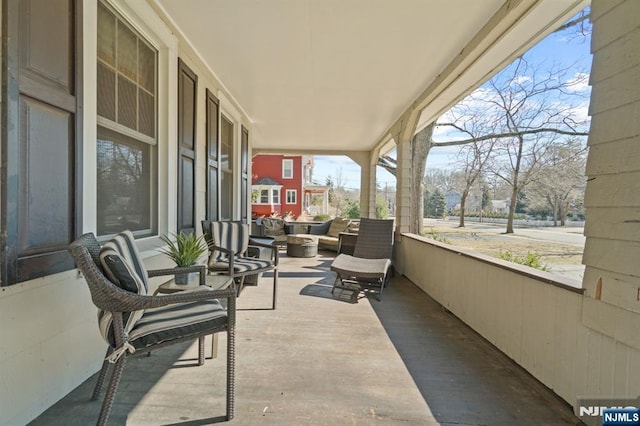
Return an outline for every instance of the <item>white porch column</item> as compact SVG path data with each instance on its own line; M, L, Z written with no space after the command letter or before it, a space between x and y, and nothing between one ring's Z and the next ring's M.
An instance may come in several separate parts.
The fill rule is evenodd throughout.
M328 190L324 190L326 191L323 191L323 208L322 212L323 214L327 214L329 211L329 194Z
M375 217L376 180L377 150L349 153L348 156L360 166L361 170L360 195L360 207L361 217L371 218Z
M411 142L416 128L419 115L419 111L413 111L397 122L392 131L393 138L396 145L396 208L395 220L394 257L393 262L395 270L401 274L404 268L403 261L403 257L398 255L401 251L402 238L400 233L410 232L412 220L412 203L417 202L416 200L412 200L412 175L411 170L412 160L411 156L412 152Z
M420 115L418 111L412 111L399 120L392 130L392 135L396 145L397 160L396 179L396 232L398 235L397 241L399 242L399 234L405 232L410 232L411 221L413 212L411 207L413 202L417 202L417 200L412 200L411 194L412 182L412 175L411 171L412 163L412 151L411 142L416 129L418 119Z
M366 164L361 164L361 180L360 189L361 187L360 197L361 217L375 218L376 188L377 171L376 168L377 158L373 158L374 156L373 152L370 152L369 158Z
M398 233L409 232L410 229L411 217L411 141L410 140L396 141L397 162L396 177L396 230Z

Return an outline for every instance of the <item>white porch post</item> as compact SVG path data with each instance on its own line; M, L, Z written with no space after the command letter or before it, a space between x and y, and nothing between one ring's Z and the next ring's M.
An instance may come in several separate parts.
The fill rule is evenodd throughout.
M377 160L374 156L373 152L370 152L369 159L365 164L361 164L361 182L360 187L361 189L360 196L361 216L368 218L375 218L376 188L377 171L376 166Z
M411 217L411 142L410 140L396 140L397 163L396 176L396 230L398 233L409 232L410 229Z
M328 190L324 190L326 191L323 191L323 208L322 212L323 214L327 214L329 211L329 194Z
M419 111L414 110L407 114L395 124L391 133L396 144L396 201L395 232L394 267L398 273L402 273L403 269L403 258L397 254L401 252L400 246L402 243L401 233L410 232L413 212L411 207L413 202L417 202L417 200L412 200L412 175L411 171L412 161L412 154L411 142L416 128L419 115Z
M370 218L375 218L376 180L377 150L371 151L349 153L349 157L359 165L361 169L360 196L360 209L361 217Z

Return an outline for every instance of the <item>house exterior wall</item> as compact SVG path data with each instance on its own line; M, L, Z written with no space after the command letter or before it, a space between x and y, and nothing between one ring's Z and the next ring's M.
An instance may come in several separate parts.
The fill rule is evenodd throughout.
M271 179L282 185L280 193L280 205L252 203L252 215L261 216L268 216L274 213L277 213L283 216L289 212L297 218L302 213L303 187L304 180L301 156L271 155L256 155L252 161L252 183L266 177ZM293 174L292 178L283 178L283 160L291 160L293 163ZM291 190L296 191L296 203L287 203L286 198L287 190Z
M87 286L76 269L1 288L0 297L0 425L26 424L100 369L107 346L98 333L96 310L91 300ZM234 170L234 185L233 218L240 218L240 155L239 151L241 126L248 128L251 142L251 126L247 117L200 58L161 15L155 12L149 3L132 0L113 0L108 2L159 51L158 78L159 93L157 166L158 178L157 205L159 234L175 231L177 219L177 123L177 62L179 56L198 76L196 139L197 143L195 196L197 222L205 218L206 168L205 89L212 91L220 101L221 112L234 123ZM83 133L79 136L83 141L83 228L80 232L96 232L96 225L96 87L97 2L83 0ZM153 269L173 266L164 256L158 256L156 248L162 244L158 236L137 240L146 268ZM162 281L154 278L150 283L151 293Z
M640 314L638 291L640 287L640 264L637 260L640 256L640 159L640 58L637 47L640 43L640 29L637 18L640 14L640 3L631 1L619 2L595 1L592 8L592 19L594 23L592 50L594 55L591 78L592 96L590 111L592 122L588 143L590 149L586 171L589 178L585 195L586 219L585 227L586 241L583 262L586 266L584 285L590 297L598 298L602 301Z

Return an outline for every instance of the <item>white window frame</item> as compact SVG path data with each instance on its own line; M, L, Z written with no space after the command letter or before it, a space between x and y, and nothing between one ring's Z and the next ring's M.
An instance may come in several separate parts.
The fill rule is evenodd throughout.
M131 2L127 0L105 0L107 4L114 8L144 39L158 51L157 87L156 158L154 173L158 176L169 176L168 181L175 180L176 170L173 165L177 163L177 134L170 123L174 123L177 119L171 106L177 104L177 79L178 39L169 29L166 24L146 2ZM97 148L96 144L98 121L96 102L85 101L83 114L83 137L85 142L83 146L83 182L85 189L83 196L83 232L97 232ZM167 184L167 179L156 179L155 190L157 198L153 203L156 213L157 235L136 240L139 250L155 254L160 241L158 235L176 231L176 214L175 205L170 202L177 198L177 189ZM94 30L84 33L83 53L86 71L84 74L86 93L97 87L97 78L95 68L97 61L97 35ZM84 28L97 28L97 2L84 2Z
M131 10L120 0L103 0L104 4L145 43L156 51L156 66L155 70L156 88L154 103L155 125L155 137L149 136L98 115L97 108L89 113L94 114L92 121L84 121L89 125L93 121L95 125L95 137L89 140L97 141L98 127L115 132L150 146L150 178L152 187L150 191L150 228L146 230L135 231L134 235L154 237L162 233L164 221L160 216L162 209L159 204L159 199L163 198L160 192L167 189L160 187L159 169L162 154L158 148L162 145L161 140L166 134L166 126L161 125L161 118L166 112L161 106L161 102L166 101L169 88L160 79L165 77L166 70L161 68L167 64L167 52L163 49L168 45L172 45L173 36L167 37L164 25L160 26L157 20L148 25L139 17L139 10ZM96 162L91 164L94 174L97 169L97 142L87 153L96 155ZM86 60L93 60L97 67L98 60L97 51L95 47ZM97 212L96 210L92 228L97 232ZM87 182L96 184L95 194L97 199L97 177ZM107 234L98 236L105 239L110 236ZM98 80L94 80L96 89ZM99 1L95 6L97 11Z
M257 201L251 203L254 205L281 205L280 195L281 193L281 186L266 186L258 185L252 187L251 191L259 191L259 195ZM263 202L263 193L266 192L267 196L267 202Z
M260 195L258 200L259 202L255 204L269 204L270 196L270 192L272 192L268 189L261 189L260 191ZM265 200L266 198L266 202L264 201L263 200L263 196L266 195Z
M294 172L293 169L293 159L283 159L282 162L282 178L285 179L293 179ZM291 175L287 175L286 171L289 171Z
M287 189L286 192L285 203L288 204L297 204L297 190L295 189ZM293 201L290 201L290 197L292 194L292 197Z

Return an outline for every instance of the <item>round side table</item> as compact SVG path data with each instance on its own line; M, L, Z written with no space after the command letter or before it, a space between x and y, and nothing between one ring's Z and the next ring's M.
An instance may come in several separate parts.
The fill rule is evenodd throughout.
M296 257L307 258L316 256L318 253L318 241L317 236L305 234L291 234L287 236L287 255L291 257Z

